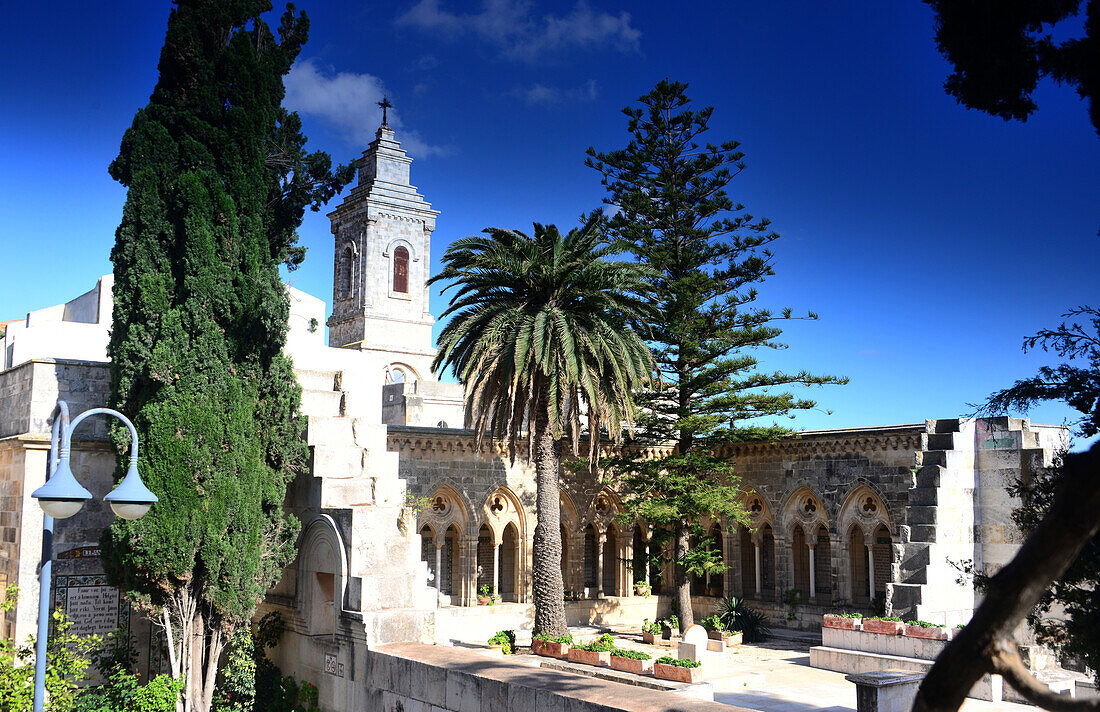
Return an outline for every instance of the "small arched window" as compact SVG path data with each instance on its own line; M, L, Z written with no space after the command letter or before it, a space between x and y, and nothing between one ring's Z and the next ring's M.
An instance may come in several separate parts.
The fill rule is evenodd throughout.
M341 262L340 286L342 295L346 297L351 295L352 289L353 267L354 257L352 249L349 247L344 250Z
M409 251L403 246L399 246L394 250L393 263L393 291L397 293L408 293Z

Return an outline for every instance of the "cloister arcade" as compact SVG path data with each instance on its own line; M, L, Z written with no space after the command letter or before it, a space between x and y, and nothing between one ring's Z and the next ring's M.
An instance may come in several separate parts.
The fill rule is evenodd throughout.
M788 603L793 595L798 603L825 606L840 602L869 607L876 596L884 595L891 573L893 526L880 495L864 483L848 492L837 511L829 512L821 497L806 486L799 487L777 502L750 488L742 496L747 522L710 521L704 524L710 547L719 549L726 571L692 579L692 594L702 596L738 595L747 599ZM431 582L451 605L476 605L479 593L497 595L504 602L528 603L531 599L531 570L534 517L509 488L500 485L482 502L472 502L448 485L441 485L427 498L428 504L419 514L418 528ZM633 597L636 582L648 582L655 593L671 593L672 570L668 561L658 562L653 526L645 522L623 523L618 516L623 510L619 496L606 486L578 505L564 489L561 497L562 575L568 598Z

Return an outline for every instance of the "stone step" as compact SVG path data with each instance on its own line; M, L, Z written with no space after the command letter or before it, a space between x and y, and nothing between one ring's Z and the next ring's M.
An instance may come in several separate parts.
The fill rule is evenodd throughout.
M955 433L950 431L949 433L928 433L923 435L923 439L925 440L923 449L928 451L939 450L949 450L954 449L955 445L954 441Z
M355 435L352 418L344 416L309 416L308 421L307 441L309 445L351 446L355 445Z
M342 414L342 393L333 391L304 390L302 394L301 407L301 413L310 416L338 416Z
M313 476L328 479L344 479L362 476L364 469L364 454L362 449L354 446L342 446L318 445L313 447L312 470Z
M960 427L959 419L955 418L956 419L937 419L930 422L932 428L931 432L939 434L958 432Z
M906 509L907 519L907 523L912 526L918 524L935 524L938 520L938 507L934 505L911 505Z
M296 370L295 372L297 379L303 390L331 391L335 389L336 371Z

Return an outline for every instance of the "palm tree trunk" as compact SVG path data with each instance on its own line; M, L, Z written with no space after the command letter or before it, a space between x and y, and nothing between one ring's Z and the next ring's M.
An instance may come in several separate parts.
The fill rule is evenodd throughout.
M687 520L682 520L675 526L674 537L675 556L674 563L674 574L681 632L683 632L694 623L694 617L691 599L690 582L686 568L683 562L689 550L690 544L690 526Z
M543 411L536 416L535 460L536 472L536 524L533 543L534 634L544 633L552 637L564 636L568 632L564 606L564 587L561 570L562 548L560 522L560 446L554 437L547 413Z

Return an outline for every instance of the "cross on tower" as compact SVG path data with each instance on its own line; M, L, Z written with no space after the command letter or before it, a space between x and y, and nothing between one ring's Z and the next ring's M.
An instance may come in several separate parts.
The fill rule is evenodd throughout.
M382 101L376 103L383 109L382 126L388 128L387 112L388 108L392 108L393 106L388 100L388 98L384 96Z

